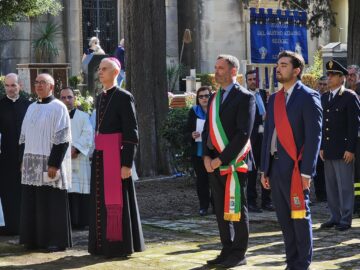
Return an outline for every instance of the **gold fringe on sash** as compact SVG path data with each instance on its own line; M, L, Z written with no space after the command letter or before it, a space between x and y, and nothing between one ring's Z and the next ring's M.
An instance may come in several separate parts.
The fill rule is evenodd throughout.
M306 217L306 210L294 210L292 211L291 212L291 218L294 219L302 219Z
M240 221L241 215L241 213L224 213L224 220L229 221Z

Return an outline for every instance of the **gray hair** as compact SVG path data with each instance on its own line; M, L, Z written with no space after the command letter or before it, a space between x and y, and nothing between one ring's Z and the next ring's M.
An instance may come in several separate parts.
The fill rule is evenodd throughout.
M17 84L19 83L19 79L17 74L15 73L10 73L6 75L5 78L5 79L10 78L14 78Z
M226 60L226 61L230 66L231 68L235 67L237 72L239 70L239 66L240 66L238 58L234 57L236 56L225 54L220 54L217 58L217 60L222 59Z
M120 67L116 64L116 62L107 57L108 58L103 58L100 63L105 62L107 62L111 64L113 68L119 71L120 71Z
M356 73L356 74L360 74L360 67L357 65L350 65L346 68L349 70L350 69L355 69Z
M89 43L90 48L93 44L97 45L101 43L100 42L98 38L94 36L95 37L90 38Z

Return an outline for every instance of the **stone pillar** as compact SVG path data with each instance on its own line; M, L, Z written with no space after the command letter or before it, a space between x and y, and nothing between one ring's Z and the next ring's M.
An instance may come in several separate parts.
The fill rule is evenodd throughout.
M179 58L178 35L178 15L177 0L165 0L166 12L166 56L167 66L177 66L179 63ZM175 90L178 90L178 82L176 84Z
M231 54L235 56L240 60L247 58L246 53L246 26L244 18L241 16L242 6L241 8L242 2L233 0L229 1L207 0L202 0L200 6L200 37L201 43L200 54L201 52L200 67L202 73L212 73L216 58L220 54Z
M71 66L70 72L70 76L74 76L78 75L81 69L81 63L83 52L81 48L81 0L65 0L66 4L66 16L67 29L66 33L67 41L67 59Z

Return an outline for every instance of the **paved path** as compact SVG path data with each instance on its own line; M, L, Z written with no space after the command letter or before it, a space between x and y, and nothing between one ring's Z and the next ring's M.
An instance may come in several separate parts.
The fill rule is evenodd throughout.
M220 247L214 214L206 217L197 217L189 216L181 219L169 220L164 217L154 217L150 219L143 220L147 248L145 252L133 254L128 260L117 259L107 260L101 257L90 256L86 251L87 231L74 231L74 247L64 252L48 254L39 252L33 253L26 252L21 246L16 244L16 238L0 237L0 269L44 269L48 270L65 269L151 269L216 269L205 265L206 260L213 258L218 254ZM360 269L360 218L354 218L353 223L353 228L345 232L340 232L333 230L319 230L320 223L327 219L327 210L324 203L312 206L314 237L314 259L311 269L315 270L336 269L353 270ZM247 255L248 265L235 269L267 269L285 269L284 250L281 233L274 213L264 212L263 214L250 214L250 236L249 247Z

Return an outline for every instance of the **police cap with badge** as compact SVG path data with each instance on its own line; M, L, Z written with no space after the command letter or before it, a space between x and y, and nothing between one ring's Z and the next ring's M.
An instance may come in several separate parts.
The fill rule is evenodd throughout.
M345 76L349 74L348 73L347 69L338 62L334 60L330 60L330 61L326 63L326 74L331 73L333 73L343 75Z

